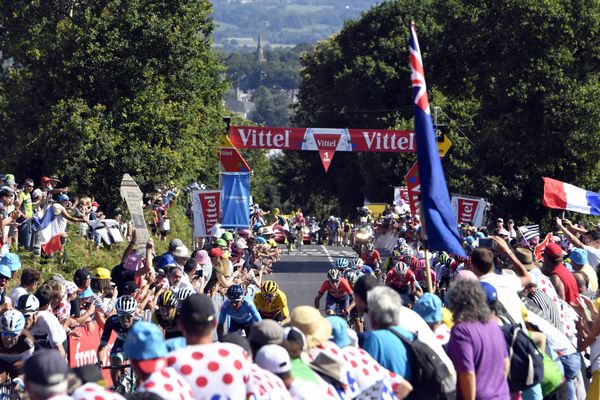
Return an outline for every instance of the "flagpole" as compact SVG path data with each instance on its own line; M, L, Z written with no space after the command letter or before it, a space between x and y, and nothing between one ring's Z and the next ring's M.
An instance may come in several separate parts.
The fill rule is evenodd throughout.
M419 214L421 221L421 240L423 244L425 256L426 275L428 292L434 293L433 289L431 273L431 269L428 251L428 245L426 233L426 227L424 214L421 206Z

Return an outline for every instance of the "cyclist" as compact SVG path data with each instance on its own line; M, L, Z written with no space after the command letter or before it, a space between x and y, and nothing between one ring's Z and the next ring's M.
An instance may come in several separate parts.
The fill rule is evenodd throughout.
M36 321L40 305L38 298L34 295L30 294L26 294L20 296L17 301L16 305L16 309L22 313L25 319L25 329L29 330Z
M25 319L22 313L17 310L8 310L2 316L0 320L1 339L0 342L0 382L5 383L8 377L7 374L13 379L22 374L23 362L33 354L35 346L34 340L28 332L24 330L25 324Z
M165 339L170 339L176 337L182 336L182 332L177 328L177 311L178 301L175 293L170 290L166 290L158 297L158 309L154 314L153 321L164 330L164 335Z
M110 353L110 367L116 367L121 366L126 359L123 352L123 344L130 329L134 325L136 311L139 303L131 296L125 295L118 298L115 305L116 313L107 319L100 341L100 344L97 351L97 357L100 363L104 360L108 342L113 331L118 334ZM116 389L120 383L121 374L119 369L111 369L110 371L112 380Z
M363 324L364 320L359 315L357 307L353 307L349 315L349 323L350 327L353 327L356 332L359 333L363 332ZM344 278L349 282L354 291L354 286L360 277L364 275L361 271L355 268L348 268L343 273Z
M228 315L230 317L228 333L231 333L243 330L247 335L252 324L262 320L262 319L254 303L243 298L244 290L240 285L232 285L227 290L227 298L221 307L219 314L217 329L217 334L219 339L223 336L224 330L224 324Z
M346 258L342 257L338 257L335 264L335 268L339 270L343 273L344 270L348 269L350 265L349 261Z
M401 296L406 305L411 303L411 302L408 296L416 291L417 286L415 274L404 261L398 261L390 271L386 274L385 284L398 292Z
M351 225L348 219L344 219L343 224L343 229L342 227L343 233L343 245L346 246L351 246L352 244L352 223Z
M326 305L325 309L327 314L330 315L336 314L334 310L337 307L344 315L348 315L354 306L353 291L348 281L342 277L340 271L337 269L330 269L327 274L327 280L324 281L315 298L314 301L315 308L320 309L320 300L325 293L327 293L326 300Z
M276 321L281 321L289 317L289 310L287 304L287 297L279 288L277 283L273 281L265 281L261 287L261 291L255 294L254 298L253 298L255 306L263 319L272 319Z
M381 258L380 254L374 247L373 243L369 243L366 245L366 249L361 256L361 258L365 264L371 266L375 270L379 270L381 265Z

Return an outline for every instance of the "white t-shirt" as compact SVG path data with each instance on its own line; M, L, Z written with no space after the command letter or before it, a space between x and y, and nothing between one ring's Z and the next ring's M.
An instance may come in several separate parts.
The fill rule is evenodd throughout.
M43 347L56 347L67 339L66 331L52 312L45 310L38 312L38 316L37 321L30 330L31 333L39 344Z
M565 334L561 332L549 322L534 313L530 312L528 314L528 320L531 324L536 326L539 330L542 333L546 336L547 342L552 349L560 356L573 354L577 352L576 348L574 346L569 340Z
M17 286L12 289L8 296L11 300L12 304L16 305L20 296L28 294L28 292L21 286Z
M411 332L418 334L418 339L428 345L433 350L436 352L442 361L448 368L455 380L456 378L456 373L452 362L444 350L438 339L436 338L434 333L426 322L415 312L413 310L403 306L401 309L399 319L399 326Z
M586 245L584 245L584 249L587 250L588 254L588 263L589 263L595 271L600 263L600 249L597 249L593 247Z
M524 305L519 297L518 292L522 291L521 281L519 277L515 275L489 273L479 278L480 282L486 282L492 285L496 290L498 295L498 299L505 308L511 318L517 323L525 327L525 324L522 315L522 309Z

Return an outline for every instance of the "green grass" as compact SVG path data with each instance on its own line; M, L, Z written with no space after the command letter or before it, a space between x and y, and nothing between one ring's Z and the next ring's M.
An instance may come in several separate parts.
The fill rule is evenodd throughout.
M56 257L47 259L35 257L29 252L18 252L23 268L30 267L35 268L42 272L43 281L55 274L60 274L70 281L75 271L81 267L85 267L91 270L100 267L111 269L120 263L121 257L128 242L116 244L106 248L97 249L94 243L80 236L77 232L78 226L69 223L67 230L69 236L64 247L64 255L61 259L57 252ZM166 251L170 240L174 238L179 238L191 249L192 234L190 221L185 214L183 205L177 204L169 210L169 216L171 220L171 230L166 242L160 242L158 237L153 237L156 255L160 255ZM10 280L9 288L18 285L20 280L20 273Z

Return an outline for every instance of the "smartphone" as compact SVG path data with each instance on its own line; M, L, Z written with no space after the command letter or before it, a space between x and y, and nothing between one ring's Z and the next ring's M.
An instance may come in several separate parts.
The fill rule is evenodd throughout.
M200 269L196 270L193 277L196 279L198 279L202 277L203 277L203 269Z
M479 243L478 247L482 248L486 248L491 249L495 248L495 243L492 239L488 238L479 238Z

